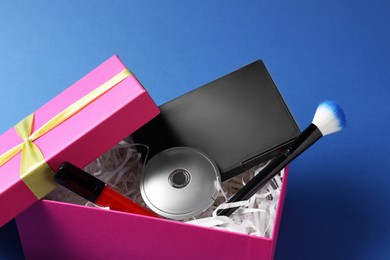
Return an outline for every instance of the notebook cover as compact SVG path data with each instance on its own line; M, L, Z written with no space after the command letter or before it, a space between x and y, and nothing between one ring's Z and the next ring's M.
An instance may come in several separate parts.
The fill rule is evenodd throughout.
M172 100L160 106L160 115L135 132L133 136L135 142L148 145L150 149L148 159L157 153L171 147L180 146L189 146L202 151L210 156L217 164L221 172L222 182L262 162L270 159L280 153L283 148L294 140L301 133L295 121L262 61L258 60L242 68Z

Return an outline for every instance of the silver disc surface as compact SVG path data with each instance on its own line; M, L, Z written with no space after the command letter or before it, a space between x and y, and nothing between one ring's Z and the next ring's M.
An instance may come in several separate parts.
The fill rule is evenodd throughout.
M163 151L155 155L146 165L142 173L140 187L142 197L146 204L154 211L158 214L165 217L178 220L186 219L200 214L210 207L213 203L218 193L218 184L220 181L220 174L218 168L211 158L200 151L189 147L175 147Z

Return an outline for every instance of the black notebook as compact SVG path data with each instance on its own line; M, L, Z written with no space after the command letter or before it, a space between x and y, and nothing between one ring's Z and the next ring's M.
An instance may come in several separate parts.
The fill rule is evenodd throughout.
M262 162L270 159L277 155L300 134L300 130L268 72L263 62L259 60L168 102L160 106L161 114L146 124L132 135L135 142L148 145L150 149L148 159L157 153L171 147L184 146L192 147L202 151L212 158L219 167L222 181L226 180Z

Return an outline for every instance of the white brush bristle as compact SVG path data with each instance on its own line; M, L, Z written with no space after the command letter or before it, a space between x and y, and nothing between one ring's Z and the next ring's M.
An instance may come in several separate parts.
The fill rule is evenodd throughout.
M318 106L312 122L315 126L316 125L321 132L323 136L342 130L346 126L346 122L345 115L343 111L335 102L331 101L324 101Z

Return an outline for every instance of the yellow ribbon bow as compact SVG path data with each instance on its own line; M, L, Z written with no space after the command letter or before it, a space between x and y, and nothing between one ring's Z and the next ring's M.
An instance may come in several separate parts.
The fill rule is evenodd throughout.
M127 69L125 69L71 105L62 111L34 132L32 133L34 122L34 114L29 115L15 126L16 133L23 139L23 143L21 143L12 148L0 156L0 167L6 163L21 151L20 177L38 199L42 198L56 187L56 184L53 179L54 172L48 164L47 164L43 155L39 148L34 143L34 141L53 129L69 118L74 115L126 78L133 74Z

